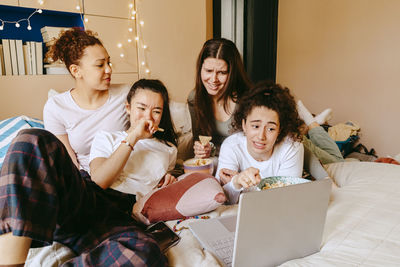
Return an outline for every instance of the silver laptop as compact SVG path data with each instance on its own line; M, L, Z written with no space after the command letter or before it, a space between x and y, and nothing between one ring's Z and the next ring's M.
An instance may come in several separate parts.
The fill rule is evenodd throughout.
M261 191L242 193L239 199L238 215L221 217L189 223L189 228L199 241L203 247L215 255L223 266L277 266L289 260L304 257L319 251L321 243L331 188L331 180L328 178L320 180Z

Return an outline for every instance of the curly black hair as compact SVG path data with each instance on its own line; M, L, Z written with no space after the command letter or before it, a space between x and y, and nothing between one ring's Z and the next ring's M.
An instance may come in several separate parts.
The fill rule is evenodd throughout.
M84 53L85 48L89 46L99 45L103 46L102 42L97 38L97 34L89 30L84 30L83 28L75 27L69 30L61 32L57 40L50 46L49 50L46 54L46 62L54 62L58 60L62 61L65 65L69 72L70 65L74 64L78 65Z
M234 120L232 124L234 130L239 131L243 131L242 124L242 120L246 121L247 117L255 107L266 107L277 112L280 124L280 131L275 144L279 143L287 136L291 137L294 141L301 141L302 137L300 130L300 126L304 123L300 118L297 111L297 106L294 98L287 87L283 87L270 81L264 81L259 83L258 83L241 98L239 102L239 105L234 114Z

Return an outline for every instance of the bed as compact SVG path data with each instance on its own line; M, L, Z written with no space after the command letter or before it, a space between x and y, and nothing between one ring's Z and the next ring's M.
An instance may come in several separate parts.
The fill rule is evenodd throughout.
M329 177L334 180L321 247L321 251L310 256L285 262L280 266L400 266L400 166L392 164L354 161L331 164L325 166ZM181 240L177 245L169 249L166 254L168 258L170 266L220 266L216 258L207 251L203 250L196 238L191 234L190 230L183 228L179 233ZM72 252L67 248L55 242L52 246L41 248L31 249L28 256L26 266L57 266L73 256ZM177 102L172 110L177 113L180 119L176 122L180 128L181 142L178 155L183 159L190 151L191 139L187 111L184 104ZM231 215L237 213L237 205L223 205L215 210L206 214L212 217ZM193 219L189 219L179 223L179 228L184 227ZM172 228L178 223L175 219L166 223Z
M391 164L366 162L344 162L326 165L329 176L334 180L321 247L321 251L310 256L285 262L280 266L399 266L400 258L400 166ZM170 266L184 267L189 266L220 266L216 258L207 251L203 250L200 244L188 229L182 229L179 233L182 240L175 246L169 249L166 254L168 258ZM27 266L56 266L73 255L68 249L58 244L54 244L53 246L39 249L31 249ZM205 215L212 217L232 215L237 213L237 205L228 206L224 205ZM180 223L179 228L187 226L187 224L196 219L189 219ZM166 222L172 229L177 222L175 220Z
M332 190L321 248L320 252L301 259L296 259L282 264L281 266L399 266L400 258L400 166L396 165L366 162L345 162L327 165L327 171L334 182ZM182 238L181 243L171 249L167 253L171 266L219 266L217 261L208 251L203 251L200 245L188 229L183 229L180 234ZM209 213L210 217L224 216L236 213L236 205L234 206L222 206L213 212ZM188 220L179 225L183 226L192 220ZM172 227L175 222L168 222Z

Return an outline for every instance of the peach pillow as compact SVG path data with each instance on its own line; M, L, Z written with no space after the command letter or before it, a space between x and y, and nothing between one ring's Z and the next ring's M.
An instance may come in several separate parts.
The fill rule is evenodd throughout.
M136 218L148 225L155 222L179 219L190 216L194 216L214 210L226 201L226 197L222 188L216 178L209 174L201 173L189 173L179 177L177 182L162 188L155 189L138 200L135 204L133 209L133 213Z

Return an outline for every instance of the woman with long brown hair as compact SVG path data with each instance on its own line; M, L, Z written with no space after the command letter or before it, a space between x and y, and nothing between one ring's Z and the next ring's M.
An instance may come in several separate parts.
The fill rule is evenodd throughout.
M196 81L195 88L190 93L188 99L189 108L191 116L194 145L194 153L196 158L209 158L212 154L213 145L217 153L222 142L230 133L232 119L232 115L235 110L237 102L246 91L251 87L251 83L245 71L241 57L235 45L232 41L222 38L215 38L205 42L201 50L197 60L196 71ZM202 145L198 140L199 135L212 136L212 144Z

